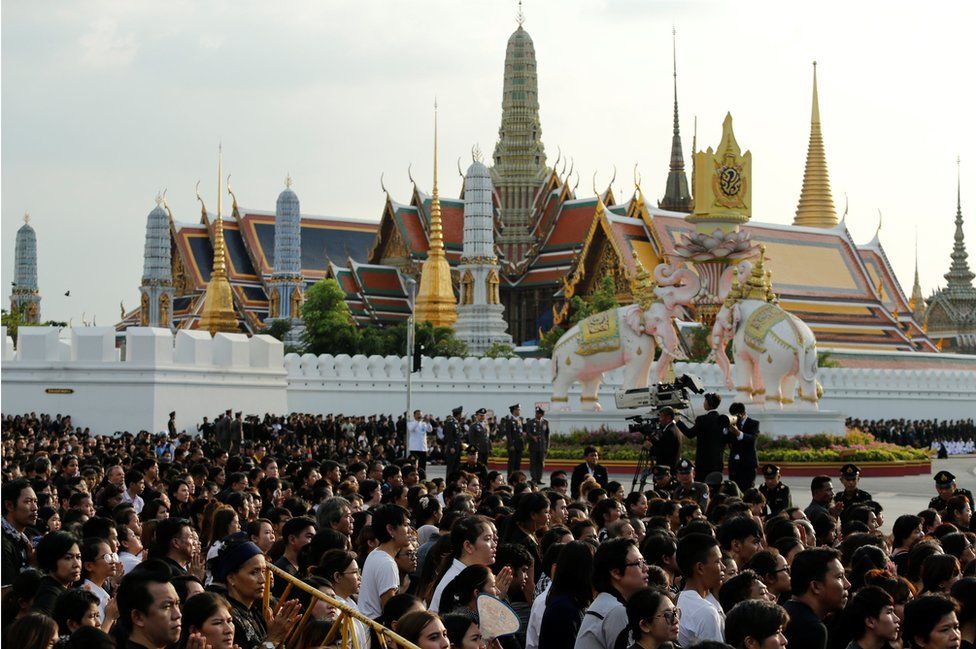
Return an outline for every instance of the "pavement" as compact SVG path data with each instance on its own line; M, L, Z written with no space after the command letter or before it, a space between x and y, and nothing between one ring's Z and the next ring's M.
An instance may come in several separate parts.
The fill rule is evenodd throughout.
M895 518L904 514L916 514L927 507L929 500L937 495L933 476L941 470L947 470L956 476L957 486L976 493L976 455L954 457L947 459L932 459L932 474L900 477L866 477L861 479L859 487L871 494L884 508L883 532L890 533ZM805 507L810 503L810 477L786 477L782 480L790 487L794 506ZM442 465L429 465L427 472L429 478L444 477L446 468ZM634 476L630 474L610 474L610 479L619 481L628 488ZM835 491L843 489L838 476L833 476ZM761 484L761 479L757 477L756 485ZM548 473L543 480L548 482ZM527 465L522 469L527 471Z

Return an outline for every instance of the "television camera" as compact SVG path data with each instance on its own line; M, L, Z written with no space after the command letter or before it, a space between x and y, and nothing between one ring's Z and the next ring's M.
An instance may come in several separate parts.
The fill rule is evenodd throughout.
M644 439L632 483L632 491L636 488L639 481L642 492L654 465L655 447L661 438L662 431L656 414L662 408L669 407L676 411L686 410L691 407L690 393L701 394L704 390L701 379L696 376L684 374L671 383L661 383L649 387L618 391L615 395L616 406L621 409L649 408L651 414L647 416L640 414L625 418L630 422L628 428L630 433L640 433Z

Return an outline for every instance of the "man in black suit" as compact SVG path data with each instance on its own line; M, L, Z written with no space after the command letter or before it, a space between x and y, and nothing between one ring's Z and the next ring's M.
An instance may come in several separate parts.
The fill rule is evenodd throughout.
M755 482L758 465L758 459L756 449L756 443L759 432L759 422L747 415L744 404L737 402L730 405L729 414L735 419L729 429L730 435L729 477L744 492L753 487Z
M674 411L672 407L664 406L658 412L660 434L653 440L651 453L655 460L655 464L666 466L673 470L680 457L681 447L681 436L674 422Z
M696 456L695 464L698 475L706 476L713 472L722 473L724 464L723 456L728 437L729 418L716 412L721 400L716 393L708 393L704 396L706 413L697 417L693 426L689 426L680 420L676 422L680 431L691 438L697 438Z
M607 469L598 463L599 457L599 451L594 447L589 446L584 449L584 462L574 468L571 478L571 495L573 499L579 498L580 492L580 486L587 476L592 475L599 485L605 488L609 481Z

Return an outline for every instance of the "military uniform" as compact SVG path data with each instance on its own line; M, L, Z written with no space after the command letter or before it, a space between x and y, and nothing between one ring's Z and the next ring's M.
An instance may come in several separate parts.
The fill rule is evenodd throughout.
M678 486L677 481L672 478L670 474L670 467L665 465L655 465L652 470L652 474L654 479L653 487L651 491L654 496L669 501L672 497L672 493Z
M442 428L444 437L443 442L444 446L443 451L445 459L446 469L446 474L449 476L460 469L462 449L463 424L460 419L464 410L459 406L452 411L452 415L447 417L444 422Z
M951 472L943 470L938 472L934 477L937 487L948 488L954 485L955 481L955 477ZM943 499L940 494L930 500L928 507L940 512L946 509L948 499ZM959 496L965 496L969 502L971 510L975 508L973 494L968 490L956 487L950 497Z
M504 417L499 424L500 432L505 440L506 444L508 459L508 471L509 475L517 471L521 471L521 465L522 455L524 451L523 423L521 417L514 414L519 411L519 403L509 407L510 414Z
M873 500L872 495L861 489L848 490L845 485L845 490L839 493L834 495L834 502L843 505L842 511L848 511L857 505ZM845 464L841 469L841 477L848 481L856 479L860 475L860 470L858 466L854 464Z
M469 445L468 451L469 453L465 462L460 466L460 470L472 474L477 475L481 481L482 489L487 489L488 475L487 466L483 463L476 460L470 452L472 450Z
M468 443L476 448L479 454L479 460L487 464L490 454L490 438L488 429L484 422L476 419L468 428ZM488 412L484 407L476 411L476 415L484 415Z
M671 499L676 501L687 500L692 500L698 503L702 511L706 508L709 496L709 491L707 485L703 483L693 481L687 488L679 482L678 485L672 492ZM680 459L676 466L676 472L680 474L693 472L695 467L693 463L686 459Z
M548 451L550 433L549 422L543 417L544 413L542 409L536 408L536 417L526 422L524 428L529 447L530 461L530 472L532 481L538 484L542 482L546 456Z
M793 506L789 487L780 481L777 485L771 488L764 483L758 488L766 500L766 505L770 515L774 515L784 511ZM768 464L763 467L763 475L770 478L778 474L780 470L776 465Z

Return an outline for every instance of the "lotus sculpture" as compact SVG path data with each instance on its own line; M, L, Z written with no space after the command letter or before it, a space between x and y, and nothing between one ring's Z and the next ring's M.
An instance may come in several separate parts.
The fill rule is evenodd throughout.
M757 255L759 250L759 244L751 240L749 233L742 231L736 231L726 232L717 228L711 234L698 232L684 234L681 241L675 246L676 254L685 259L695 262L726 260L734 262L753 257Z

